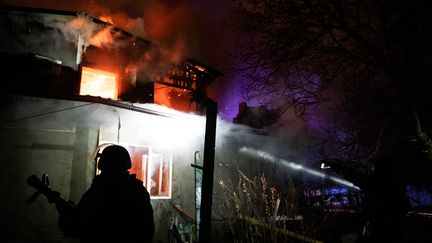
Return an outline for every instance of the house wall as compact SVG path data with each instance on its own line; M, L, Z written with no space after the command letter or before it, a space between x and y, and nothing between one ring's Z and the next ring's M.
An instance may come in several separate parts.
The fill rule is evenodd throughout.
M165 118L93 103L1 94L0 107L0 191L5 196L0 198L0 227L11 234L6 235L6 242L74 242L64 238L57 228L57 213L53 205L48 204L46 199L42 195L32 205L24 202L35 190L26 184L27 177L35 173L39 177L44 173L48 173L53 189L59 191L64 198L78 203L81 196L90 185L95 173L95 166L91 156L100 140L153 146L171 150L173 158L172 199L151 199L155 214L156 231L155 242L167 240L169 222L179 213L173 209L172 203L179 204L194 217L194 170L190 165L194 160L195 151L203 151L204 131L204 120L182 123L175 118ZM126 67L129 61L136 61L141 58L143 51L147 49L148 42L129 35L123 42L134 39L134 48L124 47L124 51L128 51L122 58L114 55L110 58L100 54L112 55L107 45L103 50L90 45L83 54L82 46L91 42L91 37L107 26L84 14L60 11L46 11L39 13L33 9L18 9L0 9L0 70L9 78L2 83L5 93L46 96L51 97L77 94L80 64L103 68L114 66L122 70ZM136 83L136 90L124 94L125 100L144 99L144 101L153 101L153 91L149 93L147 89L153 90L153 83ZM40 57L36 60L34 54L61 61L62 65L55 64L47 65L48 61ZM111 48L123 44L119 42L125 33L122 34ZM121 88L124 91L130 87L124 81ZM120 31L115 28L109 31Z
M89 186L95 174L95 167L92 156L99 140L116 141L120 137L120 143L151 144L170 147L173 154L172 199L151 199L155 215L156 231L155 242L167 242L169 221L177 214L171 203L180 204L194 216L194 170L190 165L193 161L195 151L202 151L204 124L200 133L190 132L174 118L169 118L135 112L100 104L22 96L0 95L0 193L0 227L7 232L5 242L75 242L65 238L57 228L57 214L54 205L50 205L44 196L40 196L32 204L26 204L26 200L35 190L26 184L26 180L32 173L40 177L43 173L48 173L51 188L60 192L63 198L78 202L81 196ZM182 131L181 136L174 134L176 130Z
M63 65L67 66L76 70L78 69L77 60L79 52L77 46L79 36L77 26L79 24L76 20L78 16L74 13L70 12L67 13L58 11L60 13L36 13L31 11L3 9L0 9L0 51L16 54L22 54L31 53L55 59L61 61Z

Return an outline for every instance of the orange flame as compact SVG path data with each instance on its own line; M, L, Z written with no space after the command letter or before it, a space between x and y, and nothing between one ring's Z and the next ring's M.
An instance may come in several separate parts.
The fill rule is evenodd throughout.
M189 101L190 96L189 95L189 91L178 88L172 87L157 83L154 83L154 103L174 109L181 111L187 112L191 112L196 110L196 104Z
M107 27L103 29L96 34L92 36L90 40L90 44L98 47L109 46L114 44L114 41L112 36L110 32L111 28Z
M86 67L83 67L82 70L81 82L80 91L80 95L99 96L103 98L117 99L118 94L117 83L117 78L116 74Z

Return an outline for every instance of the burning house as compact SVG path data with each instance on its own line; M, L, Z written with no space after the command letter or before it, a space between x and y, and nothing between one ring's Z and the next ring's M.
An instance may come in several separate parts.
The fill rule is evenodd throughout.
M8 7L0 9L0 67L2 74L1 154L2 174L1 190L5 196L0 201L3 219L0 226L11 234L4 239L8 242L66 242L56 227L57 216L53 206L40 199L29 205L25 204L26 199L33 191L25 184L26 178L32 174L40 175L46 172L50 177L52 188L59 191L64 198L77 202L89 185L97 172L93 158L95 149L100 145L107 143L121 144L127 148L132 158L132 173L142 180L150 193L155 214L156 230L155 241L166 241L171 218L178 213L184 215L195 210L195 179L194 169L190 166L195 154L202 153L204 140L205 120L202 116L207 98L207 87L222 73L195 60L186 58L175 62L163 55L153 43L84 13L42 9ZM176 110L190 112L188 114Z
M4 92L47 96L54 93L58 96L89 96L133 103L152 103L161 104L178 110L202 112L207 95L207 88L221 73L212 68L192 59L177 60L173 61L153 43L93 17L85 13L27 8L14 8L10 7L2 10L1 63L4 74L12 81L4 85ZM192 103L185 106L181 103Z
M24 203L34 191L25 183L29 175L48 173L53 189L59 191L64 198L77 202L90 184L97 171L93 158L95 149L102 144L113 143L125 146L133 158L131 172L141 179L150 193L155 215L156 231L155 242L167 242L169 227L185 220L180 232L185 242L193 237L193 226L199 217L197 207L200 190L196 189L201 176L199 172L204 144L205 120L203 116L208 87L222 73L191 58L173 59L153 43L85 13L42 9L9 7L0 9L0 67L2 74L0 140L0 153L2 172L0 188L3 196L0 200L2 218L0 227L9 233L4 242L68 242L57 228L57 211L42 197L30 204ZM215 186L214 199L215 217L224 218L225 206L237 206L238 198L227 198L223 192L229 179L237 179L240 171L249 171L248 175L275 174L280 188L285 188L277 197L292 199L291 195L300 193L293 187L285 187L285 182L293 177L310 179L319 184L326 184L331 189L313 188L304 191L311 204L336 208L341 211L349 208L353 190L358 191L354 185L296 161L301 157L303 138L292 136L296 147L282 139L269 142L270 138L259 129L275 123L278 112L260 107L248 107L245 103L240 105L235 123L249 126L218 124L218 130L226 130L223 141L218 134L216 148L224 152L216 155L215 180L219 187ZM274 206L269 214L283 224L302 224L298 202L290 201L289 207L295 208L292 215L280 215L284 206ZM281 233L296 240L309 242L309 238L285 229ZM241 217L249 228L261 226L257 220ZM255 213L254 202L246 201L243 206ZM255 184L253 190L239 193L258 192L262 189ZM240 181L252 184L245 174ZM265 193L274 193L271 188L267 186ZM251 128L255 131L250 133L243 132ZM331 198L344 197L343 201Z

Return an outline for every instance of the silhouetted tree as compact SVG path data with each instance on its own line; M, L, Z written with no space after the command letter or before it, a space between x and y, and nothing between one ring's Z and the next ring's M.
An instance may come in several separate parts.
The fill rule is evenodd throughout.
M317 119L319 125L324 127L320 135L322 140L318 147L319 158L339 158L340 164L333 163L334 171L355 181L364 191L367 199L370 203L368 219L371 223L372 241L390 236L382 228L383 223L398 222L406 215L404 183L424 183L431 185L430 173L432 169L432 144L428 134L431 130L432 85L430 64L432 59L432 9L428 1L380 0L239 0L236 27L244 36L238 43L240 69L246 76L243 89L246 98L258 100L265 105L280 108L281 112L292 108L296 115L310 120ZM378 155L386 155L392 163L375 162L388 160L376 159ZM390 227L402 235L399 225L395 224ZM389 204L383 203L383 196L391 195ZM388 216L398 214L397 219ZM393 192L386 195L383 190Z
M329 123L321 148L321 156L330 156L348 160L362 159L379 150L385 150L384 146L393 143L395 138L412 139L424 145L430 145L426 132L431 128L424 125L431 122L430 95L431 91L429 61L432 56L432 36L430 30L432 26L431 8L426 1L377 0L240 0L237 9L236 29L244 34L245 38L238 42L239 59L242 70L246 77L243 87L245 98L255 99L268 106L277 107L284 111L291 108L300 116L310 119L318 118Z

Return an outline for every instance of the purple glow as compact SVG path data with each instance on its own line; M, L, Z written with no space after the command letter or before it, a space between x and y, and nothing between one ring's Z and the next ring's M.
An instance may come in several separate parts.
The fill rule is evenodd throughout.
M209 90L210 96L215 97L218 103L219 110L219 114L221 118L227 121L231 121L238 113L238 107L241 102L246 101L242 96L241 83L245 80L240 73L237 75L233 75L216 81L218 86L216 87L210 87L211 89ZM257 102L247 101L248 105L254 106L258 104Z

